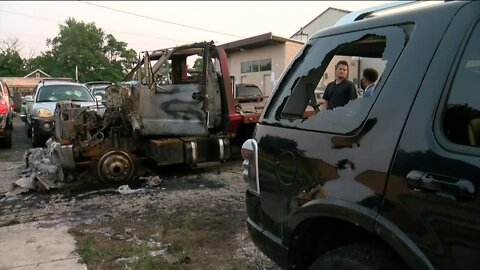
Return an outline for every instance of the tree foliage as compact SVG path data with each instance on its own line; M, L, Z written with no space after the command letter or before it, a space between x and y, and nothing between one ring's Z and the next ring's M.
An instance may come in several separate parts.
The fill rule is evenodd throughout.
M203 70L203 59L204 58L200 57L196 59L195 60L193 67L194 70L201 71Z
M59 32L57 36L51 39L47 39L48 50L33 58L27 59L21 59L19 52L19 44L18 40L9 40L1 42L0 51L0 76L23 76L31 72L36 69L40 69L54 77L66 77L75 78L75 71L78 67L78 79L83 82L87 81L104 80L117 82L122 80L124 76L133 67L133 63L136 62L136 52L132 49L127 49L127 43L117 40L112 34L106 34L92 22L88 23L77 21L73 18L68 18L65 23L59 26Z
M23 67L24 65L24 61L19 54L20 46L18 39L14 38L15 39L9 39L5 40L0 43L0 77L11 76L24 76L24 71Z
M78 67L78 79L81 81L104 80L113 81L120 81L125 73L131 68L136 56L136 52L131 49L127 49L127 44L118 40L111 34L106 35L101 28L97 28L94 23L77 22L74 18L68 18L64 25L60 25L60 32L56 37L46 42L52 47L50 53L52 60L58 65L48 67L53 76L75 77L75 67Z

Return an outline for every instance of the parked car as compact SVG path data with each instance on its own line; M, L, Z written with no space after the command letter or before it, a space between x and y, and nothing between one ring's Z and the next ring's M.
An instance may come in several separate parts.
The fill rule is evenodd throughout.
M371 10L365 13L355 13L349 22L322 30L312 36L292 61L269 98L253 136L243 144L241 152L244 159L244 178L249 188L246 192L247 226L255 244L283 269L478 269L480 264L480 93L480 1L427 1L408 3L385 12ZM335 56L381 60L386 65L372 95L351 100L345 105L331 110L319 110L307 118L303 112L316 103L313 97L316 86L327 69L337 63Z
M13 98L12 94L8 86L5 82L0 80L0 147L7 148L11 147L12 143L12 137L13 123L12 123L14 115L13 110L14 112L14 107L12 98Z
M114 83L113 82L105 81L91 81L93 82L88 82L84 83L85 86L90 89L90 90L96 99L97 100L103 104L105 104L106 100L106 94L105 89L109 86L114 85Z
M84 85L88 88L90 89L92 86L98 86L102 85L109 86L107 85L111 85L115 84L109 81L91 81L89 82L85 82Z
M26 123L27 135L31 136L32 140L32 145L35 147L43 146L45 142L55 131L54 124L54 112L57 102L60 101L70 100L83 106L95 106L96 102L94 97L90 91L82 84L73 82L49 80L42 80L35 88L33 92L33 101L27 102Z
M258 101L258 102L262 101L266 98L258 86L254 84L236 84L235 90L234 97L239 103Z

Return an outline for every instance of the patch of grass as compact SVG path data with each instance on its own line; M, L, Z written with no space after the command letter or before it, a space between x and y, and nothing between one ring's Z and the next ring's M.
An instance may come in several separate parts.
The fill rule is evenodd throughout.
M196 212L195 208L183 207L174 213L166 215L158 212L150 213L144 213L141 217L131 216L122 220L117 219L113 221L92 225L83 225L71 230L77 241L77 251L89 269L188 269L228 269L241 270L258 269L254 264L242 259L234 259L235 252L238 248L234 237L244 226L242 218L222 211L208 214ZM151 256L150 251L157 251L161 248L165 248L169 245L169 252L176 262L167 262L163 256ZM112 236L125 235L125 228L132 228L132 233L124 240L112 239L102 232L109 227L109 232ZM117 258L134 258L139 258L130 262L116 263ZM147 245L148 239L153 239L163 246Z
M184 218L183 223L183 229L190 231L193 229L194 229L194 219L191 213L187 213Z

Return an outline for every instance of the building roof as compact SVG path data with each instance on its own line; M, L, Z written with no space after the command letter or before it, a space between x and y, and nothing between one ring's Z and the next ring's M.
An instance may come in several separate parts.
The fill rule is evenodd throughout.
M303 29L311 24L326 13L332 10L333 10L345 13L346 14L351 13L351 11L341 9L330 7L328 8L312 20L304 26L299 29L301 30L299 30L292 35L291 38L302 33Z
M39 69L37 69L28 74L23 77L26 78L31 76L37 72L39 72L48 77L52 77L43 71Z
M284 43L289 42L300 44L304 44L303 42L296 40L282 37L274 35L271 32L247 38L220 45L218 46L221 47L228 53L249 49L257 48L267 46Z
M34 78L30 77L26 78L22 77L1 77L0 79L6 82L9 87L24 88L32 88L39 82L40 78Z

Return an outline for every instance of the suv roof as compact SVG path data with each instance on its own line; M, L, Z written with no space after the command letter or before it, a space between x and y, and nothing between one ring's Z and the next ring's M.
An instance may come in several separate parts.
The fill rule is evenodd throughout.
M82 84L74 81L60 80L43 80L38 83L38 84L43 86L44 85L84 85Z
M369 14L362 13L366 16L358 13L356 17L350 18L348 14L341 18L334 27L329 27L314 33L310 39L314 39L319 37L331 35L349 31L354 31L371 27L380 26L394 25L408 21L428 20L428 17L423 14L432 14L432 10L436 10L439 12L445 9L457 10L462 6L468 4L468 1L453 1L449 2L429 1L420 1L411 3L407 2L403 5L397 6L387 9L379 9L373 12L365 12Z

